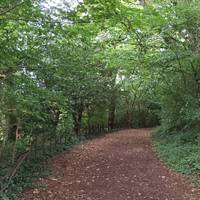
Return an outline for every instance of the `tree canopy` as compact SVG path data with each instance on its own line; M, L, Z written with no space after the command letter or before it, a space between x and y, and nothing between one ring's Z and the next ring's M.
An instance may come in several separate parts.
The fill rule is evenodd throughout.
M112 128L117 122L126 127L152 127L160 124L163 129L169 131L175 130L200 129L200 38L200 5L199 1L175 0L109 0L59 1L55 5L47 0L1 0L0 7L0 128L0 143L3 150L7 143L14 143L19 140L24 140L28 145L35 135L45 135L68 134L73 131L77 136L84 132L91 126L99 124L107 124Z

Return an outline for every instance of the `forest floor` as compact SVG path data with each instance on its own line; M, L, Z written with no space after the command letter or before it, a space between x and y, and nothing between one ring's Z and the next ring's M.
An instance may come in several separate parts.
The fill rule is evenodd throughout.
M49 164L51 172L49 178L42 178L35 183L35 188L26 191L19 196L23 200L109 200L193 200L200 200L200 188L191 184L182 176L168 169L163 162L159 160L153 151L151 145L151 139L150 135L151 129L131 129L117 132L93 139L83 144L78 145L69 152L66 152L49 160Z

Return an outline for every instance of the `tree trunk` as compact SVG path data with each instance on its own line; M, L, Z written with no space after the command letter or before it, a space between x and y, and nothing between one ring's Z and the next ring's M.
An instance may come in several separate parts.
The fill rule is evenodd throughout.
M113 129L115 124L115 115L116 105L115 98L116 97L112 96L110 104L109 113L108 123L108 127L109 129Z
M12 157L12 164L14 164L16 155L16 145L19 133L18 130L19 132L18 126L19 125L16 126L15 137L13 142L13 146Z
M81 126L83 111L84 110L83 103L79 103L81 104L75 106L74 113L73 112L74 127L74 132L77 134L75 135L79 135L80 134Z

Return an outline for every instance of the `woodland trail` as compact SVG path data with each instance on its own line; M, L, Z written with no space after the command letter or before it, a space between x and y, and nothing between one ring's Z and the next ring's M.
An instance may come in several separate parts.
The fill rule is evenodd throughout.
M40 187L24 192L21 197L22 200L81 200L185 200L199 200L200 198L199 189L192 186L181 176L170 170L157 158L151 147L151 142L150 135L151 129L129 129L131 130L121 131L88 141L88 142L77 146L67 153L67 152L53 158L48 162L51 170L51 175L47 178L39 180L37 183Z

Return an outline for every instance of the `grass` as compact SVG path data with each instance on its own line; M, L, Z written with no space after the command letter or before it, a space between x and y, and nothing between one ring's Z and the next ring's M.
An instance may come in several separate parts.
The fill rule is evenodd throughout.
M176 132L176 131L168 133L165 131L161 131L163 130L159 129L154 133L153 138L153 147L156 152L161 159L166 162L169 167L182 174L186 175L190 178L196 183L200 183L200 131L197 130L181 132Z

